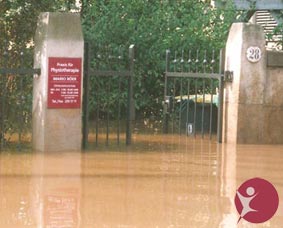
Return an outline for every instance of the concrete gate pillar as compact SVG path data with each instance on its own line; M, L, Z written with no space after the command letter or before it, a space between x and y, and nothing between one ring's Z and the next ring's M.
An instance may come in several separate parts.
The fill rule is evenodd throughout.
M226 82L224 92L223 117L223 142L232 143L262 143L264 140L264 92L265 88L267 67L266 64L266 58L265 37L263 29L260 25L244 23L234 23L231 28L226 46L226 52L225 71L233 71L233 82L230 83Z
M33 118L33 149L37 151L77 151L81 149L81 142L82 138L81 133L82 125L81 121L82 113L82 83L84 42L79 14L69 13L42 13L39 17L35 38L35 47L34 66L41 69L41 75L34 78L33 87L33 108L32 112Z

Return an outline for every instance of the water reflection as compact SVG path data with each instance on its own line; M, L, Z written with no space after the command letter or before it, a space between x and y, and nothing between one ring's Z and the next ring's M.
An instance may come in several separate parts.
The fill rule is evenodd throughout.
M282 157L283 146L244 146L222 145L206 140L196 139L188 137L151 135L135 135L133 146L128 148L122 147L111 147L107 150L102 148L95 152L54 154L50 153L11 154L5 153L0 153L0 227L7 228L35 227L40 228L52 228L135 227L183 227L196 228L271 227L282 227L283 219L283 209L281 203L279 210L271 220L263 224L256 225L248 223L242 220L237 227L238 214L235 209L233 201L237 187L244 181L253 177L263 177L275 185L279 193L279 197L283 200L283 181L281 177L283 172Z
M1 218L0 227L6 228L11 227L61 228L69 227L75 228L79 227L80 210L79 206L81 193L80 190L81 186L80 182L81 158L81 153L68 153L59 155L53 154L44 154L40 153L28 154L4 154L0 156L1 173L0 186L1 203L0 210Z

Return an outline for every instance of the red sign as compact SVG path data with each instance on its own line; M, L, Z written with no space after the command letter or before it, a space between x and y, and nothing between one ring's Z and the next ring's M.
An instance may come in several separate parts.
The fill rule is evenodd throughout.
M81 68L82 62L81 58L71 58L53 57L49 57L48 78L48 108L81 108Z

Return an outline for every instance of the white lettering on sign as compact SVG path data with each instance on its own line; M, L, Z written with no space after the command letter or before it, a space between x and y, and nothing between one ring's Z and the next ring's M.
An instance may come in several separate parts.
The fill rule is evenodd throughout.
M82 58L54 57L49 57L48 72L48 108L80 108L81 104L81 76Z
M53 80L56 81L62 81L60 80L66 81L66 77L53 77Z
M250 46L247 50L247 58L250 62L254 63L258 62L261 58L262 57L262 53L260 48L256 46Z
M74 68L70 69L65 67L66 68L56 68L52 67L51 69L51 73L70 73L75 74L80 72L80 69L76 68Z

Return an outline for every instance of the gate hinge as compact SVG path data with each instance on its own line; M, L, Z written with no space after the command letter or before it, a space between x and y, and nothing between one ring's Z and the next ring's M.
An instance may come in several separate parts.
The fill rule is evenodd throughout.
M233 71L225 71L224 74L224 81L227 82L233 82Z

